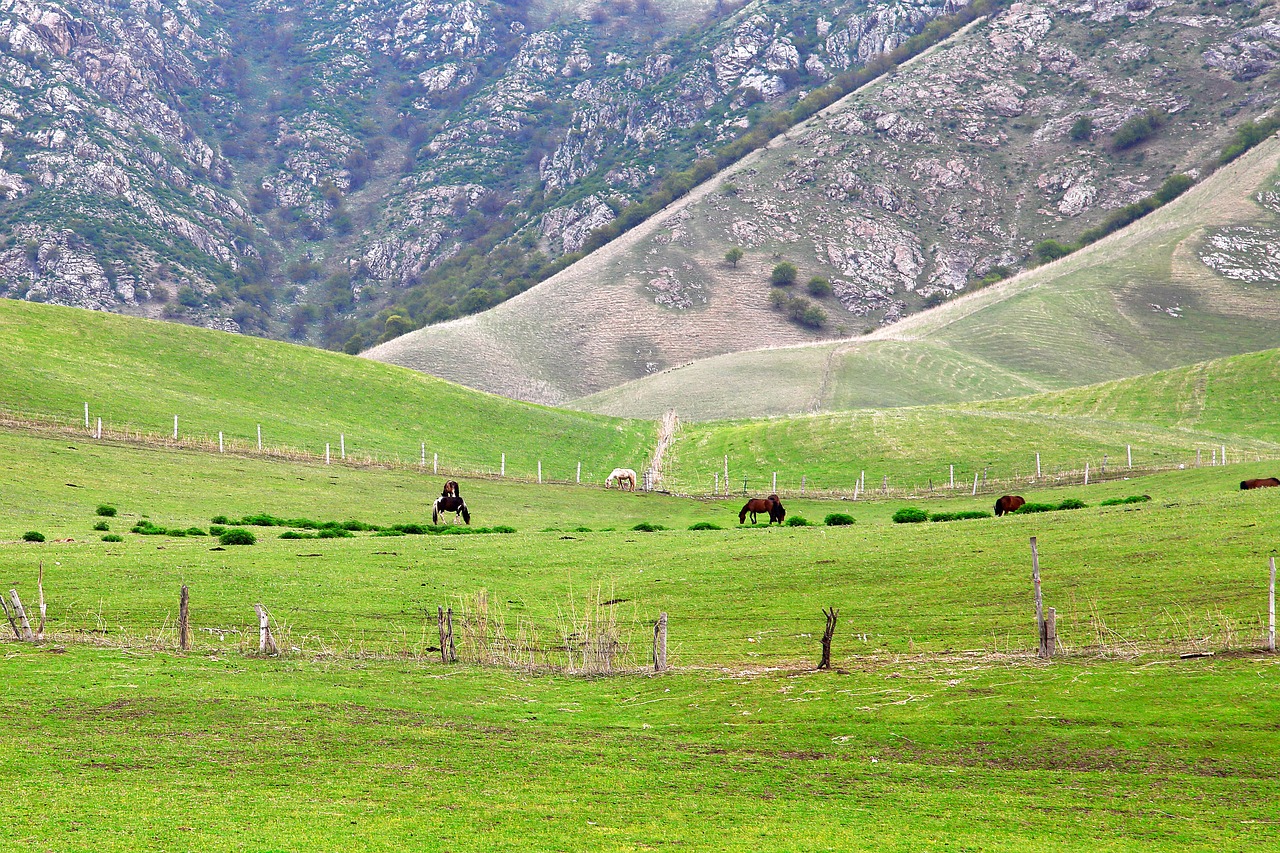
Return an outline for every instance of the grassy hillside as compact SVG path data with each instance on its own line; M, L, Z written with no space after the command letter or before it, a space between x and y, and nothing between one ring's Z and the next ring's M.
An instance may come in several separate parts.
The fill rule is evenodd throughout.
M874 410L731 422L684 424L669 454L670 468L665 482L671 487L700 494L710 489L727 456L735 494L746 477L749 491L769 487L776 471L782 490L797 491L802 474L809 488L850 491L864 469L868 488L879 488L887 474L891 487L911 489L949 486L954 464L958 488L968 494L976 470L1003 481L1035 475L1035 453L1041 453L1041 472L1050 480L1067 471L1078 480L1087 462L1098 478L1106 455L1111 476L1126 472L1130 450L1136 469L1194 463L1198 450L1205 465L1226 445L1229 460L1280 459L1280 350L1268 350L1105 384L1017 398L962 405Z
M1204 263L1213 242L1246 233L1279 234L1280 214L1271 200L1280 182L1280 140L1274 137L1180 198L1127 229L1058 261L914 316L858 340L835 344L765 350L709 359L584 398L574 405L600 412L648 417L672 407L686 420L948 402L1072 387L1280 345L1280 283L1261 273L1252 280L1229 279ZM1261 255L1240 260L1241 269L1266 268Z
M1098 11L1088 6L1019 4L976 25L784 135L613 244L515 299L481 315L423 329L373 349L367 355L505 394L556 404L717 354L858 334L1025 266L1037 242L1048 237L1070 242L1117 210L1151 195L1171 176L1204 169L1243 120L1264 112L1275 96L1266 74L1246 81L1204 61L1239 28L1273 20L1275 7L1226 4L1212 16L1191 4ZM1107 378L1137 358L1141 371L1253 347L1261 332L1245 329L1234 351L1213 346L1234 314L1222 305L1209 306L1207 318L1191 316L1201 305L1170 300L1169 269L1143 268L1140 292L1119 293L1121 305L1047 304L1046 327L1059 332L1062 308L1081 313L1078 338L1099 345L1089 380ZM770 271L783 259L799 268L792 292L818 301L828 320L820 330L799 326L771 307ZM1151 313L1181 307L1194 355L1131 344L1151 323L1114 323L1110 317ZM1146 111L1169 119L1139 145L1120 145L1120 129ZM996 349L1045 331L1034 324L1020 331L972 342ZM830 280L830 294L808 297L804 285L814 276ZM1027 378L1054 379L1062 371L1033 361ZM737 263L724 260L731 247L745 253ZM480 357L459 361L458 348ZM1238 287L1219 294L1233 302Z
M618 463L641 467L653 438L652 424L543 408L478 392L406 370L304 347L219 332L79 310L0 300L0 409L14 415L83 425L83 405L88 401L92 420L101 417L108 434L124 430L169 435L177 414L181 438L216 440L220 430L231 448L256 451L258 424L268 449L293 448L322 456L327 442L337 458L343 433L350 456L419 462L423 442L430 466L435 452L447 470L497 471L506 452L508 475L533 477L540 458L547 478L572 479L581 460L584 479L598 482Z
M1097 849L1143 851L1264 848L1277 820L1276 660L1257 651L1265 604L1265 559L1280 533L1280 490L1236 491L1243 466L1165 473L1141 482L1156 500L1133 507L1097 508L1098 498L1130 494L1134 483L1027 492L1032 499L1085 498L1095 506L1070 513L946 524L891 525L887 514L900 503L794 502L793 513L854 512L853 527L685 531L688 521L721 518L735 505L491 481L466 484L480 521L517 525L517 534L292 541L260 527L258 545L215 549L206 537L138 537L104 544L90 528L98 502L116 503L113 532L145 516L162 525L206 525L211 513L253 511L385 521L412 520L421 479L409 473L89 443L0 432L6 514L0 528L4 589L17 588L33 612L35 568L42 560L52 642L31 648L4 640L7 679L0 714L25 723L0 729L9 831L43 850L241 849L335 849L357 838L370 850L499 848L631 850L673 843L692 850L917 850L930 840L981 850ZM553 647L595 588L614 599L629 666L644 667L656 612L669 613L671 674L585 679L436 661L434 606L452 603L462 637L464 601L483 589L511 632L535 629ZM1056 607L1063 655L1047 666L1035 663L1027 536L1038 535L1047 604ZM831 673L813 672L823 605L840 608ZM266 604L286 654L258 658L252 603ZM191 588L194 651L178 653L173 626L180 583ZM626 529L639 516L675 529L645 534ZM15 541L29 527L50 535L43 545ZM1217 652L1215 659L1178 660L1180 651Z

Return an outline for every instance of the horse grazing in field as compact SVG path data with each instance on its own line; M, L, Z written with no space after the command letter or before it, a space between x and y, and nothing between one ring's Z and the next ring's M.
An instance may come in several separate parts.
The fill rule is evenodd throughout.
M459 484L455 481L450 480L445 483L442 493L442 497L455 497L460 498Z
M752 525L757 524L757 513L769 513L769 524L776 523L782 524L785 518L785 511L778 496L774 494L766 498L756 498L748 500L740 512L740 523L746 523L746 516L750 513Z
M637 474L634 470L627 468L615 468L606 479L605 484L605 488L609 488L615 481L621 490L634 491L637 481Z
M441 515L448 512L455 512L454 524L460 516L468 526L470 522L470 513L464 501L459 496L451 496L443 495L434 501L432 513L432 525L438 524Z
M997 499L994 508L994 513L996 517L1012 513L1027 503L1023 497L1015 495L1004 495Z
M1272 477L1270 478L1261 478L1245 480L1240 483L1240 490L1246 490L1270 487L1280 487L1280 479Z

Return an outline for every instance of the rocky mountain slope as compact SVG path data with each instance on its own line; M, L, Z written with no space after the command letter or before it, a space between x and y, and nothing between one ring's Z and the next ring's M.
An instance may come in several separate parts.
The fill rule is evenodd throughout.
M589 234L668 175L738 134L769 109L787 106L812 88L898 44L966 0L843 0L728 3L717 0L543 0L531 4L494 0L321 0L298 6L279 0L0 1L0 295L155 316L354 349L421 324L483 309L533 285L559 256L580 250Z
M1055 247L1046 239L1069 243L1131 205L1205 172L1240 124L1269 112L1280 98L1280 12L1274 3L1080 2L1046 0L1014 4L840 103L605 249L520 297L481 315L424 329L371 351L371 356L522 398L558 403L718 353L863 333L1016 272ZM1229 235L1211 263L1231 267L1231 252L1266 239L1242 233ZM795 266L797 283L771 299L770 274L781 261ZM820 321L799 325L786 316L807 297ZM812 297L794 295L812 278L820 278ZM725 258L734 247L743 253L737 262Z

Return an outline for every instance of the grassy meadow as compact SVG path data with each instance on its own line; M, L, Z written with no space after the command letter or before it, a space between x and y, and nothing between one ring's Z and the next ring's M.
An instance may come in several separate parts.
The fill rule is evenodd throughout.
M738 503L481 479L462 482L477 525L510 524L515 534L282 540L280 528L255 528L257 545L224 548L209 537L140 536L127 530L143 516L162 526L207 526L212 515L255 513L388 523L421 521L441 479L405 470L332 466L8 431L0 434L8 511L0 528L0 581L34 611L36 566L43 561L50 641L36 646L6 642L0 777L11 792L7 828L15 849L98 850L569 849L914 850L1223 850L1264 846L1275 830L1280 668L1258 650L1265 611L1265 559L1280 538L1280 490L1238 492L1245 465L1180 471L1080 488L1027 490L1028 500L1084 499L1088 508L1033 516L904 526L889 520L904 501L787 501L790 516L850 512L852 527L737 527ZM479 591L488 591L490 628L499 621L533 658L602 613L628 647L613 677L567 676L563 666L442 665L436 651L435 606L453 605L461 639ZM1035 662L1028 536L1038 536L1047 605L1057 607L1062 656L1049 665ZM646 676L653 618L669 613L671 672ZM840 608L831 672L815 672L823 606ZM284 655L258 657L252 604L268 606ZM191 588L194 650L179 653L174 623L180 584ZM929 511L988 508L983 496L915 501ZM1150 503L1101 508L1102 499L1149 492ZM642 520L668 528L650 534L630 529ZM100 520L125 541L101 542ZM49 541L19 541L32 528ZM690 531L701 520L727 529Z

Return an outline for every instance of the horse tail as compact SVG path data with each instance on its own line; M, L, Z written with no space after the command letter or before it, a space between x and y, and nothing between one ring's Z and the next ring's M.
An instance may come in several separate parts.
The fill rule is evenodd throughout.
M439 512L439 499L433 504L432 513L432 522L433 526L438 524Z
M464 502L460 508L461 514L465 523L468 525L470 524L470 514L467 507Z

